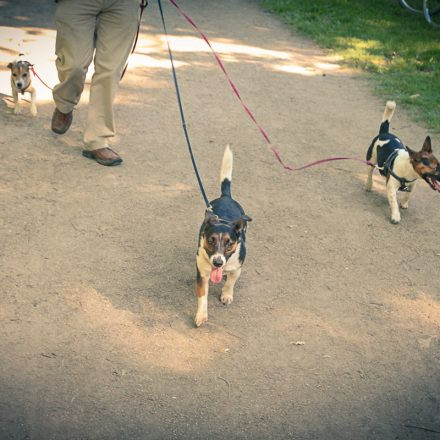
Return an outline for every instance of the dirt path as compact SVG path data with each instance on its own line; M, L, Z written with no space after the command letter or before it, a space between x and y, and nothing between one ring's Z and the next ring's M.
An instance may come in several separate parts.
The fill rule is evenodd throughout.
M412 425L440 431L440 388L439 197L422 183L399 227L390 225L383 182L378 178L373 194L364 193L365 166L339 162L294 175L283 172L236 101L210 54L171 7L166 8L191 133L209 197L218 196L219 165L225 144L230 142L235 154L233 191L254 221L249 228L249 255L232 305L226 309L218 301L219 289L212 288L209 302L210 322L198 330L192 324L196 301L193 291L196 236L204 211L184 145L156 3L146 13L140 43L117 98L118 148L126 162L119 168L107 169L81 157L81 133L86 114L87 92L76 113L70 133L58 138L48 130L53 107L49 95L40 85L39 116L33 121L28 114L14 116L5 101L1 101L0 262L2 268L0 306L0 440L146 439L436 439L439 435L404 425ZM297 37L251 2L232 0L185 0L182 4L212 38L244 97L290 162L298 165L322 156L346 154L362 157L380 121L385 100L374 98L366 84L338 66L307 40ZM40 71L54 84L52 3L28 1L0 1L1 65L14 55L8 27L21 27L26 47L32 50ZM410 146L420 146L426 133L398 108L392 126ZM8 70L0 69L0 92L8 94ZM434 136L434 147L439 151L440 139Z

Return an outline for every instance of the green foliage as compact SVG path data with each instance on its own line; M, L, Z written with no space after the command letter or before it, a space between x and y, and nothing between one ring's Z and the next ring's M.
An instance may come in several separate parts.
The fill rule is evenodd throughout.
M435 29L429 26L422 16L414 15L400 7L397 0L260 0L264 8L279 15L293 28L313 38L320 46L330 49L343 58L348 65L361 69L372 79L378 92L386 99L394 99L408 109L416 119L424 122L429 128L440 130L440 29ZM440 5L440 0L430 0L433 2ZM418 3L414 0L412 4Z

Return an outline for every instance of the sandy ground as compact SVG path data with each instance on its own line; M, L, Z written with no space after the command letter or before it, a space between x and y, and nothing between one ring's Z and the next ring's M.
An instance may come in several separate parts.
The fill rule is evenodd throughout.
M58 137L49 131L53 105L48 91L39 84L39 117L31 119L27 103L21 116L12 115L7 62L15 55L17 40L48 82L55 84L53 2L0 1L1 180L0 185L0 260L1 264L0 329L0 440L151 439L436 439L440 430L440 386L439 197L422 182L399 226L390 225L383 181L377 175L373 194L362 190L367 169L362 164L339 162L295 174L284 172L267 149L265 142L242 110L210 54L169 4L165 6L190 130L204 183L211 199L219 194L218 174L224 146L230 142L235 154L233 192L253 219L248 231L248 257L231 306L223 307L218 300L219 288L211 288L208 324L197 330L193 325L196 238L204 209L184 144L156 2L145 13L139 45L116 101L118 136L113 144L126 160L120 168L105 168L81 156L81 136L86 116L88 90L75 113L73 126L66 135ZM290 163L298 164L334 154L363 157L372 136L377 132L385 101L372 96L369 86L305 39L291 34L284 25L246 0L186 0L181 3L211 37L243 95ZM409 120L398 106L392 128L411 146L420 147L427 131ZM434 148L439 149L440 139L434 135Z

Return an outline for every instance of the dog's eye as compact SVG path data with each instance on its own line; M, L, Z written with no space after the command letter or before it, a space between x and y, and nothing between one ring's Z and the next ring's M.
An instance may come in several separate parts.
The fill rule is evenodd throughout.
M23 77L27 77L28 74L27 73L23 73Z
M211 238L208 239L208 244L210 245L214 245L215 243L215 239L211 237Z
M13 77L17 77L17 74L15 73L12 74Z
M430 163L429 159L423 157L422 159L421 157L421 162L426 166L430 166Z

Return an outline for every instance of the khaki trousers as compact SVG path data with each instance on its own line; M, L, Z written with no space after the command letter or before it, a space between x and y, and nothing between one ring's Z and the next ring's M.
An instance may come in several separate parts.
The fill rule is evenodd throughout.
M57 33L56 42L56 65L60 83L53 88L53 96L57 109L64 113L71 112L81 97L87 70L94 57L95 70L91 83L87 123L84 135L84 141L88 150L105 147L109 138L115 135L113 103L120 77L133 44L138 22L140 9L140 0L58 0L55 17Z

